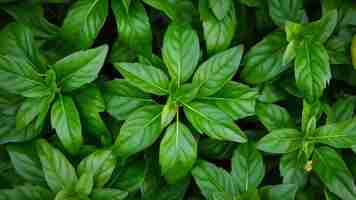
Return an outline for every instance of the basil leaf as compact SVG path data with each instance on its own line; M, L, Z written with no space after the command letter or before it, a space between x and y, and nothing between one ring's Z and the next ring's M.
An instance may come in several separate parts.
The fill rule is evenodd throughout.
M36 148L40 159L43 170L44 175L48 185L52 191L56 193L63 189L67 187L73 187L77 181L77 176L73 167L63 154L57 149L53 147L44 139L37 140Z
M236 200L260 200L260 197L257 189L254 189L250 190L247 192L240 194L242 195L237 196Z
M52 66L55 71L60 84L65 92L72 91L79 88L84 85L93 81L96 79L101 68L103 67L106 56L108 52L108 45L103 45L96 48L83 51L79 51L72 54L58 61Z
M304 13L302 9L303 3L302 1L296 0L270 0L272 1L268 1L269 12L271 17L275 24L281 27L283 27L286 21L300 22L303 17Z
M353 180L351 173L342 159L335 150L326 147L320 147L315 150L313 156L313 169L317 174L324 184L327 186L328 190L335 194L339 197L343 199L351 199L356 198L356 187Z
M130 48L141 54L148 56L152 54L152 34L151 28L147 14L142 4L138 1L134 1L131 3L129 11L126 10L123 2L119 1L112 0L112 7L116 20L118 32L120 36L120 41L122 42Z
M257 90L251 88L246 85L236 82L230 81L219 91L215 94L211 96L199 98L210 104L212 104L216 106L226 113L230 115L234 120L236 120L250 116L255 115L255 107L256 99L258 94Z
M185 84L184 84L175 91L173 93L171 96L172 97L172 101L178 103L188 103L195 99L199 93L200 85L197 84L187 83Z
M78 194L89 195L92 191L94 183L93 176L91 173L85 173L81 175L77 183L76 184L75 188L75 192L80 193Z
M51 90L45 84L43 79L39 73L35 71L35 67L26 60L19 57L4 56L0 55L0 88L7 91L7 92L31 98L47 96L51 94Z
M92 200L125 200L128 195L129 194L125 191L123 191L116 189L112 189L106 188L108 189L97 189L93 190L91 197Z
M328 41L325 43L325 47L328 53L330 60L330 64L349 64L351 63L349 51L349 42L351 42L340 37L330 37Z
M289 200L294 200L296 196L297 189L296 185L290 184L284 184L280 185L266 186L262 188L259 191L261 199L266 200L278 200L282 199Z
M308 179L308 175L306 171L304 169L305 164L307 163L307 159L304 155L304 154L300 153L297 151L298 152L287 153L289 154L284 154L281 158L279 165L279 171L283 178L283 183L286 184L294 184L298 186L298 188L303 188L307 183Z
M190 0L172 0L168 1L154 0L143 0L143 2L144 2L152 7L162 11L173 21L182 22L188 22L192 21L192 16L194 12L194 6Z
M214 16L213 12L209 9L209 0L199 0L199 10L201 18L203 25L204 36L206 44L208 54L210 55L226 50L230 45L235 34L237 24L236 17L235 8L233 2L231 2L231 5L227 15L222 19L220 20ZM230 1L232 0L227 0Z
M347 96L349 97L344 97L340 98L333 104L331 108L327 114L327 124L336 123L336 122L340 122L351 119L352 118L354 113L356 100L354 96Z
M274 130L260 139L257 145L258 149L266 152L279 154L288 153L295 151L301 148L302 147L303 139L304 134L300 132L297 130L288 128L284 128L282 129L278 129Z
M229 116L222 111L216 107L211 105L198 102L192 102L187 104L183 104L184 106L184 111L187 117L190 122L199 133L208 135L210 137L219 140L224 140L236 142L243 143L247 141L247 139L245 135Z
M167 103L163 106L163 109L161 115L161 127L162 129L166 127L172 122L176 115L179 110L178 109L177 105L170 100L172 99L168 99Z
M229 159L231 158L236 147L236 143L223 141L213 139L209 138L202 138L200 139L199 140L198 148L199 156L200 156L204 158L215 160L220 160Z
M314 136L309 138L308 139L321 143L329 145L335 148L349 148L354 145L356 145L356 136L355 132L356 128L356 118L352 119L332 124L329 124L321 127L316 130Z
M184 25L172 23L168 28L165 34L162 52L163 59L168 69L171 78L177 81L177 86L179 86L190 78L194 72L199 60L200 56L200 48L198 34L188 25Z
M228 81L232 79L239 67L241 59L243 52L243 45L238 46L230 49L217 54L208 59L207 61L200 65L194 75L193 79L193 83L201 85L200 91L198 97L204 97L212 95L219 91Z
M187 191L190 184L190 178L186 178L174 184L164 186L159 193L158 197L157 195L157 200L164 200L168 199L173 200L183 200L185 196Z
M338 13L337 10L332 10L326 14L319 20L306 25L305 30L306 28L306 37L310 37L309 39L312 41L319 41L323 43L324 42L331 36L335 29L337 22L338 17Z
M134 62L137 57L137 56L134 50L129 48L127 44L119 38L114 42L112 47L111 48L111 52L109 57L109 61L110 63L123 62Z
M290 66L283 64L283 55L287 46L286 38L284 33L280 31L276 31L268 35L261 41L252 47L247 53L244 59L244 67L241 73L241 78L245 81L251 84L259 84L271 80L284 71Z
M64 20L63 25L61 29L60 38L65 41L65 47L71 52L82 49L87 49L91 47L104 24L108 15L109 4L107 0L98 0L94 1L84 0L79 0L73 4L70 8L68 13Z
M165 72L158 68L151 66L138 63L115 63L114 66L125 78L127 80L133 85L146 92L158 95L164 95L168 93L169 80Z
M91 154L81 161L77 168L78 174L80 177L84 174L89 173L93 175L95 187L103 187L109 180L115 168L116 164L116 160L113 155L111 151L107 150L98 150Z
M227 14L228 16L229 11L230 11L233 4L233 1L231 0L225 0L227 1L221 0L217 0L219 1L213 0L209 0L209 5L217 19L220 20L222 20Z
M162 107L157 105L152 105L150 106L145 106L135 111L129 115L125 122L120 129L120 133L116 140L114 148L114 155L123 156L128 156L136 153L140 151L145 149L153 144L157 140L161 133L161 121L160 117L161 115Z
M78 153L81 147L83 141L82 134L82 129L79 114L72 98L68 96L64 96L60 95L53 105L51 111L51 123L52 127L56 130L57 135L64 147L69 153L74 154Z
M11 144L7 146L6 147L7 150L11 159L12 165L13 165L15 169L17 174L18 174L26 180L27 180L33 183L41 185L46 185L44 175L40 161L36 151L35 146L33 143L25 143L23 144Z
M234 183L231 175L223 169L215 166L215 165L205 161L199 161L196 166L192 171L193 176L195 181L206 199L220 199L233 200L235 195L236 195L236 191L234 187Z
M185 177L193 166L197 158L197 144L190 130L183 124L177 120L177 122L173 123L168 127L162 140L160 144L160 149L159 160L161 168L161 172L168 182L174 183L181 179Z
M244 144L239 145L237 149L236 149L232 158L232 174L234 181L238 188L241 193L247 192L254 188L258 188L259 184L261 183L263 178L265 174L265 167L262 156L256 149L255 145L252 142Z
M322 95L324 89L331 78L331 74L328 54L322 44L309 41L302 41L296 51L295 70L295 74L297 86L304 95L305 98L311 103L319 99Z
M291 128L295 127L295 123L286 109L282 107L275 104L267 104L258 102L256 105L256 114L258 118L267 129L267 130L272 131L277 129L286 128Z
M16 186L15 188L11 189L0 189L0 199L9 200L20 200L18 199L25 200L38 200L49 199L53 199L53 194L47 189L40 186L39 186L27 184L20 186Z
M127 80L123 79L117 79L105 82L103 86L103 95L106 102L106 108L109 113L118 120L126 120L127 116L137 109L141 107L146 105L153 104L154 102L149 95L140 90L131 84Z

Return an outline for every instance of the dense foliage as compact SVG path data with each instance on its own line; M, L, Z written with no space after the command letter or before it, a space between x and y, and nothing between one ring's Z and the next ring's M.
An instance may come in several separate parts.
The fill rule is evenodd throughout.
M77 0L0 0L0 200L233 200L356 200L356 117L354 113L356 102L356 3L352 0Z

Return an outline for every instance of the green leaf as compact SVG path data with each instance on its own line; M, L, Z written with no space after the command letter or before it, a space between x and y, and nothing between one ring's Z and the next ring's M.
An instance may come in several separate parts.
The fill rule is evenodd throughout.
M349 41L341 37L330 37L328 41L325 43L325 47L328 53L330 61L330 64L350 64L351 62L349 51Z
M257 189L254 189L250 190L248 192L242 193L243 194L237 196L236 200L260 200L259 194Z
M109 62L111 63L122 62L134 62L137 56L134 51L134 50L129 48L127 44L125 44L122 40L118 39L112 44L111 51L109 58Z
M205 161L199 161L196 166L192 171L193 176L195 181L200 189L204 197L209 200L221 199L228 200L233 200L237 193L236 189L234 188L234 184L232 176L227 172L224 169L216 167L215 165Z
M313 102L319 99L322 95L325 88L327 84L331 78L331 74L328 54L326 50L322 44L309 41L302 41L296 49L295 72L296 82L299 89L304 95L308 102Z
M251 84L259 84L270 80L274 78L286 70L289 66L283 64L283 55L287 46L287 42L286 38L285 33L280 31L276 31L268 35L261 41L252 47L247 53L244 59L244 67L241 73L241 78L245 81Z
M31 98L47 96L51 94L50 88L46 86L42 77L39 73L35 71L35 67L25 58L0 55L0 88L7 91L7 92Z
M343 199L356 199L356 187L353 180L352 175L341 157L337 152L330 148L326 147L320 147L315 150L313 156L313 169L328 189L330 191L335 194L339 197Z
M118 120L125 120L128 116L130 114L137 109L143 106L153 104L154 102L150 96L134 86L128 81L124 79L116 79L109 81L105 82L103 86L103 95L105 99L107 112L109 113Z
M20 186L16 186L15 188L11 189L0 189L0 199L7 200L36 200L53 199L53 195L50 191L45 188L38 186L27 184Z
M209 6L209 2L215 2L211 0L199 0L199 10L203 26L204 37L206 44L208 54L211 55L223 51L229 47L235 35L236 28L237 24L235 9L233 2L232 2L227 14L224 18L220 20L214 16L214 13L210 10ZM220 2L216 4L221 4ZM226 2L224 1L223 5ZM232 0L225 0L230 1Z
M283 183L286 184L294 184L298 186L298 188L303 188L306 184L308 180L308 175L306 171L305 172L304 167L307 162L307 158L301 153L297 151L298 152L287 153L289 154L284 154L281 158L279 165L279 169L280 173L283 178Z
M77 181L77 176L75 170L71 164L63 154L57 149L53 147L44 139L37 140L36 148L40 159L43 170L44 175L48 185L52 191L56 193L67 187L73 187Z
M219 91L215 94L211 96L199 98L205 102L212 104L216 106L226 113L230 115L234 120L236 120L250 116L255 115L255 107L256 99L258 94L257 90L249 87L249 86L236 82L230 81Z
M30 65L36 70L40 72L44 72L46 68L44 64L40 54L35 44L34 36L30 28L20 23L10 23L6 26L0 32L0 54L24 59L23 63L28 63L25 65Z
M306 133L307 133L308 129L307 129L310 124L312 120L316 121L320 118L323 113L324 109L324 105L320 101L316 101L312 103L309 103L305 100L303 100L303 104L302 119L301 126L302 124L302 131ZM317 127L315 126L316 127L311 127L314 129Z
M335 148L349 148L354 145L356 145L356 118L355 118L347 120L332 124L329 124L316 129L315 133L313 137L309 137L308 139L313 141L329 145Z
M152 7L162 11L173 21L182 22L188 22L192 21L192 16L195 11L194 6L190 0L171 0L167 1L157 0L143 0L143 2L144 2Z
M146 168L146 162L143 160L134 160L126 165L120 169L120 174L116 177L115 178L112 186L111 187L120 189L121 190L131 192L129 193L134 193L138 191L142 186L145 180Z
M96 189L92 192L91 199L94 200L125 200L128 195L129 194L125 191L123 191L116 189L111 189L107 188L109 189Z
M306 31L306 37L310 36L310 40L313 41L319 41L323 43L331 36L334 31L337 24L338 17L338 13L337 10L332 10L323 16L320 20L313 22L309 24L305 27Z
M271 132L260 139L257 145L258 149L266 152L279 154L288 153L295 151L301 148L302 147L303 139L304 134L295 129L285 128L281 128L283 129L276 129Z
M149 19L145 10L142 4L138 1L133 1L130 6L128 13L125 7L124 2L120 1L112 0L112 8L116 19L117 27L118 32L120 37L120 41L122 42L130 48L141 54L148 56L152 54L152 33L150 24Z
M161 115L162 107L157 105L152 105L148 106L145 106L135 111L129 115L125 122L120 129L120 133L116 140L114 148L114 155L123 156L125 157L136 153L145 149L153 144L157 140L161 133Z
M165 72L158 68L148 65L137 63L115 63L114 66L125 78L127 80L133 85L146 92L158 95L163 95L168 94L169 80Z
M198 102L192 102L188 104L184 104L184 111L187 117L190 122L199 133L208 135L210 137L219 140L224 140L242 143L246 142L247 140L246 136L228 115L216 107L211 105Z
M232 175L235 183L239 189L240 193L244 193L258 187L264 177L265 173L265 167L262 156L256 149L255 144L251 143L242 144L237 147L232 158Z
M238 0L238 2L249 7L259 7L263 5L261 0Z
M201 138L200 140L199 138L198 149L198 153L200 157L209 159L214 160L222 160L226 159L227 160L231 158L236 147L236 143L217 140L209 138Z
M64 42L67 50L71 52L82 49L82 50L90 48L93 44L102 27L103 27L109 12L109 2L106 0L94 0L96 1L88 0L78 0L70 7L69 11L64 20L60 35L61 42Z
M226 16L227 16L229 12L232 8L233 2L232 0L209 0L209 5L217 19L220 20L221 20Z
M11 144L7 146L6 147L7 150L11 159L11 162L15 169L17 174L18 174L26 180L36 184L44 185L46 184L39 157L38 156L35 147L36 146L32 143L25 143L23 144Z
M240 45L232 48L217 54L208 59L207 61L200 65L194 75L193 79L193 83L201 85L200 91L198 97L204 97L209 96L214 94L224 87L225 84L232 79L239 67L241 59L243 52L243 47L244 46Z
M299 22L300 22L303 17L304 13L302 9L303 3L302 1L296 0L270 0L269 2L268 0L269 13L271 17L275 24L281 27L283 27L284 26L286 21Z
M256 114L258 118L266 128L270 131L283 128L291 128L295 127L295 124L293 120L288 112L285 108L275 104L267 104L258 102L256 105Z
M194 72L197 66L200 56L200 48L198 34L188 25L183 25L175 23L172 23L168 28L165 34L164 39L162 53L163 59L168 69L171 78L177 81L177 86L179 86L190 78Z
M348 96L346 97L341 97L334 103L329 111L328 110L327 117L327 124L336 123L336 122L340 122L351 119L353 117L354 113L356 100L354 96Z
M282 199L287 200L294 200L296 196L297 189L296 185L290 184L282 184L284 185L280 185L266 186L260 189L260 191L259 191L261 199L266 200L278 200Z
M96 188L99 188L104 186L109 180L115 168L116 164L116 160L111 151L109 150L98 150L88 156L80 162L77 169L79 177L80 176L89 173L93 176L94 180L94 184Z
M178 110L179 112L177 105L170 100L172 99L168 99L168 100L164 106L161 114L161 128L163 129L169 125L175 117L177 113Z
M188 103L195 99L199 93L200 85L197 84L188 83L184 84L171 94L172 100L172 101L178 103L176 104L183 103Z
M83 173L80 177L78 181L75 186L75 192L85 195L89 195L92 191L94 184L93 174L92 174L89 172L85 173Z
M93 81L96 79L101 68L103 67L105 59L109 49L107 45L103 45L96 48L83 51L79 51L72 54L58 61L53 65L53 69L55 70L59 83L65 92L72 91L79 88L84 85Z
M81 147L83 141L82 134L82 129L79 114L74 103L73 99L69 96L64 96L60 95L54 103L51 110L51 123L52 127L56 130L57 135L64 147L69 153L74 154L78 153Z
M197 158L197 144L190 130L183 124L177 120L177 122L173 123L168 127L162 140L160 144L160 149L159 160L161 168L161 172L168 182L173 183L178 181L187 176L190 170L193 166Z
M174 184L168 185L163 186L163 187L160 191L158 197L157 195L157 200L168 200L166 199L173 200L183 200L186 195L188 188L189 190L190 182L190 178L186 178Z

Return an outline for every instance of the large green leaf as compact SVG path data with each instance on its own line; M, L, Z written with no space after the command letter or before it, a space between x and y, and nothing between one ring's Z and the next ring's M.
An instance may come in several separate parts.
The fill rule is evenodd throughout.
M163 46L162 53L163 59L168 69L170 75L172 79L176 80L178 86L179 86L190 78L194 72L199 60L200 56L200 48L198 34L188 25L184 25L173 23L168 28L167 32L165 33Z
M224 18L220 20L214 16L214 13L210 10L209 5L209 0L199 0L199 10L201 18L203 25L204 36L208 53L209 55L220 52L226 49L230 46L232 40L235 35L235 32L237 24L235 9L233 2L229 2L231 3L230 9L229 7L228 13ZM210 2L214 2L219 5L226 3L223 1L219 2L210 0ZM232 0L225 0L230 1Z
M241 59L243 52L243 47L244 46L240 45L232 48L217 54L208 59L207 61L200 65L194 75L193 79L193 83L201 85L200 91L198 97L204 97L212 95L219 91L228 81L232 79L239 67Z
M286 154L285 154L281 157L279 165L279 169L280 173L283 178L283 183L286 184L294 184L301 188L303 188L306 184L308 179L308 175L306 171L305 172L304 167L307 162L307 160L303 153L301 153L298 151L290 153Z
M300 22L303 17L304 13L302 9L303 3L303 1L297 0L270 0L269 2L268 0L269 13L271 17L275 24L281 27L283 27L286 21Z
M105 99L107 112L111 114L114 117L119 120L125 120L128 116L130 114L137 109L145 105L153 104L155 102L151 99L150 95L145 93L124 79L117 79L105 82L103 86L103 95Z
M197 158L197 144L190 130L183 124L177 120L177 122L173 123L168 127L162 140L160 144L160 149L159 160L161 167L161 172L169 182L173 183L185 177L193 166Z
M26 143L24 144L11 144L6 147L7 150L11 159L12 164L14 167L16 171L16 173L23 177L24 179L37 184L46 185L46 184L39 157L38 157L34 143Z
M264 177L265 173L265 167L263 161L262 155L256 150L255 144L251 143L242 144L236 149L232 158L232 175L235 183L239 189L240 193L244 193L254 189L258 187Z
M63 25L61 29L60 38L61 42L64 42L66 49L68 49L68 52L72 52L81 49L87 49L91 47L104 24L109 11L109 4L108 0L79 0L74 3L70 8L68 13L64 20Z
M283 129L276 129L269 133L267 135L260 139L257 145L257 148L261 150L266 152L280 154L292 152L297 150L301 148L303 143L303 133L295 129L285 128L281 128Z
M120 41L127 45L130 48L134 50L139 53L143 54L150 57L152 50L152 36L150 22L144 7L143 6L140 1L133 1L130 6L130 8L127 13L124 3L121 1L112 0L112 8L115 15Z
M313 156L313 169L325 185L327 186L328 190L335 194L339 197L343 199L356 199L356 187L351 173L344 162L341 156L334 150L330 148L326 147L320 147L315 150Z
M335 148L349 148L354 145L356 145L356 118L353 118L348 120L326 125L316 129L314 136L307 138L313 141L329 145Z
M192 171L192 174L197 184L205 198L209 200L233 200L237 193L236 189L234 188L234 184L232 176L227 172L223 169L215 166L215 165L205 161L199 161L196 166Z
M21 186L16 186L15 188L11 189L0 189L0 199L3 200L36 200L53 199L53 194L47 189L43 187L34 185L26 184Z
M60 60L53 65L53 69L55 70L59 84L64 91L71 91L79 88L84 85L93 81L96 79L101 68L103 67L105 59L109 49L107 45L103 45L93 49L83 51L79 51L72 54Z
M256 105L256 114L258 118L266 128L270 131L277 129L286 128L291 128L295 127L294 121L293 120L287 110L284 108L275 104L267 104L258 102Z
M184 105L184 111L188 119L197 131L202 134L205 134L212 138L219 140L224 140L242 143L246 142L247 140L246 136L234 122L231 117L216 107L212 105L207 104L198 102L192 102Z
M309 102L313 102L319 99L322 95L325 88L327 84L331 78L331 74L328 53L321 43L314 42L307 40L303 40L296 49L295 71L295 75L297 86L304 96Z
M158 95L164 95L168 93L169 80L165 72L162 70L153 66L136 63L115 63L114 65L117 70L133 85L146 92Z
M79 114L73 100L70 96L64 96L60 95L54 103L51 110L51 123L52 127L56 130L57 135L64 147L69 153L74 154L78 153L81 147L83 141L82 134L82 129Z
M287 46L287 42L286 38L285 33L280 31L276 31L268 35L261 41L252 47L247 53L244 59L244 67L241 74L242 79L247 82L251 84L259 84L271 80L284 71L290 66L283 64L283 55Z
M211 96L199 98L206 102L215 105L226 113L230 115L234 120L236 120L250 116L255 115L255 107L256 99L258 94L257 90L249 87L249 86L236 82L231 81L226 84L222 89L215 94Z
M46 140L42 139L37 141L36 149L41 162L42 167L44 175L48 185L55 194L65 188L74 187L77 180L77 176L75 170L71 164L63 154L57 149L52 147Z
M135 111L129 115L125 122L120 129L120 133L116 140L114 148L114 154L120 156L128 156L136 153L143 150L151 145L157 140L161 133L161 115L162 107L157 105L148 105L150 106L145 106Z
M110 179L114 169L115 169L116 163L116 158L115 158L110 150L97 150L82 160L78 166L78 175L80 176L86 173L91 173L94 177L94 183L96 187L103 187L109 180Z

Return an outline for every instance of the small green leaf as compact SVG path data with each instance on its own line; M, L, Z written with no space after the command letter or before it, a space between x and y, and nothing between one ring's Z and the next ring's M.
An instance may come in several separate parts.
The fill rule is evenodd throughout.
M151 66L138 63L115 63L114 65L117 70L133 85L146 92L158 95L163 95L168 94L169 80L165 72L158 68Z
M232 158L232 175L235 183L239 189L240 193L244 193L254 189L258 187L264 177L265 173L265 167L263 161L262 155L256 150L255 144L251 143L242 144L237 147Z
M232 9L233 1L231 0L209 0L209 5L217 19L219 20L223 20L224 17L228 15L229 11Z
M243 47L244 46L240 45L232 48L217 54L208 59L207 61L200 65L194 75L193 79L193 83L201 85L200 91L198 97L204 97L209 96L214 94L224 87L225 84L232 79L239 67L241 59L243 52Z
M247 140L246 136L234 122L231 117L216 107L215 106L198 102L192 102L188 104L184 104L184 111L187 117L190 122L199 133L208 135L210 137L219 140L224 140L242 143L246 142Z
M74 187L77 181L77 176L75 170L71 164L63 154L57 149L53 147L44 139L37 140L36 148L41 162L46 181L51 190L56 193L67 187Z
M293 120L287 110L284 108L275 104L267 104L258 102L256 105L256 114L258 118L266 128L270 131L283 128L291 128L295 127L294 121Z
M168 127L162 140L160 144L160 149L159 160L161 168L162 174L166 179L169 183L174 183L178 181L187 176L190 170L193 166L197 158L197 144L190 130L183 124L177 120L178 121L172 124Z
M200 85L197 84L187 83L185 84L184 84L173 92L172 97L172 101L178 103L188 103L195 99L199 93Z
M103 45L96 48L83 51L79 51L72 54L58 61L53 65L53 69L55 70L59 84L63 89L65 91L72 91L82 86L95 80L97 77L100 70L103 66L109 49L107 45Z
M175 104L169 99L165 105L164 106L161 115L161 125L162 129L163 129L169 125L172 121L176 115L178 108L176 104Z
M93 188L94 184L93 174L92 174L89 172L81 175L78 181L75 186L75 192L80 193L78 194L88 195L90 194Z
M52 127L56 130L57 135L65 148L69 153L74 154L78 153L81 147L83 141L82 134L82 129L79 114L72 98L68 96L64 96L60 95L53 105L51 111L51 123Z
M120 129L120 133L116 140L114 147L114 155L123 156L125 157L136 153L145 149L153 144L157 140L161 133L161 115L162 107L157 105L153 105L149 106L145 106L135 111L129 115L125 122Z
M301 153L297 151L291 153L285 154L282 156L279 164L279 170L283 178L283 183L286 184L294 184L298 186L298 188L303 188L306 184L308 180L308 175L306 171L305 172L304 167L307 162L307 158Z
M258 149L266 152L279 154L288 153L295 151L301 148L303 143L303 133L299 132L298 130L285 128L283 129L276 129L271 132L259 140L257 147Z

